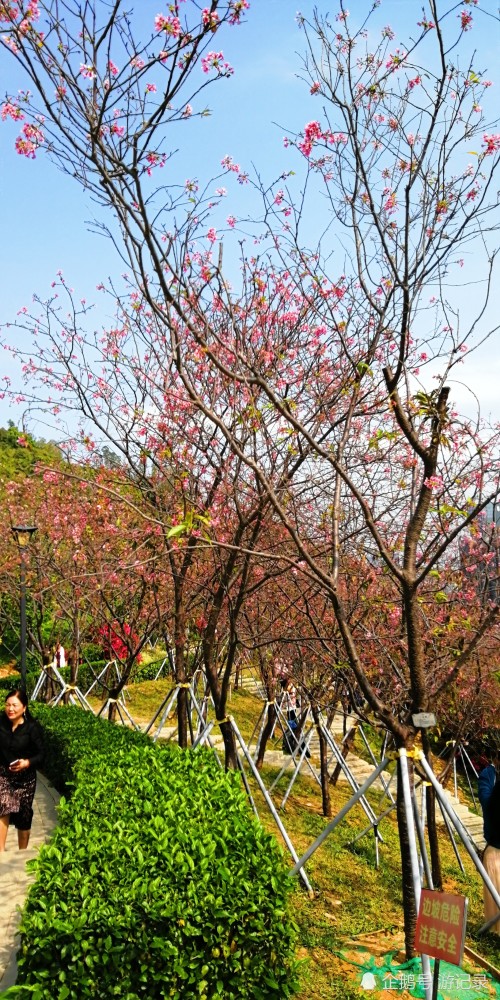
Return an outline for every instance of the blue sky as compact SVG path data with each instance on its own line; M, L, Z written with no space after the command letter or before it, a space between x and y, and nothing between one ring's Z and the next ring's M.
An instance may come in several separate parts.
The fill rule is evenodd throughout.
M268 180L285 168L298 166L283 149L282 138L285 128L299 131L304 123L319 115L320 108L310 96L306 85L297 78L304 41L295 19L298 8L308 16L316 5L323 14L335 7L335 2L288 0L252 0L246 24L225 34L224 54L235 68L235 76L206 91L206 101L214 114L196 127L174 163L176 178L182 182L186 176L210 177L218 171L221 158L228 153L248 169L253 163ZM122 268L111 245L103 238L87 231L95 209L76 181L62 174L40 153L34 162L16 155L13 145L17 130L12 122L0 126L0 164L3 194L2 213L2 256L0 322L12 320L20 307L29 305L33 292L45 297L59 268L80 298L95 300L95 286L108 275L119 274ZM482 396L486 411L495 406L500 375L499 350L492 344L470 361L463 375ZM478 67L487 70L495 81L499 50L498 23L475 14L476 30L470 33L470 45L478 48ZM422 0L384 0L377 14L378 24L391 24L402 37L421 15ZM150 23L163 6L160 0L136 0L136 8ZM1 52L3 90L15 90L23 84L17 76L8 83L13 66ZM354 0L349 5L353 21L369 9L366 0ZM0 423L21 417L5 402L0 404ZM16 378L10 359L2 354L3 371ZM51 436L42 422L31 429L42 436ZM483 8L495 12L496 0L483 0ZM241 209L228 201L228 210Z

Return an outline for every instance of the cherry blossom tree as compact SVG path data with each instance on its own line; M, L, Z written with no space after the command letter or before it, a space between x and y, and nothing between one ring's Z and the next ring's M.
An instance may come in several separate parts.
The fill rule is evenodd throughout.
M498 429L461 416L453 400L453 383L472 348L497 328L488 316L495 261L492 236L498 225L495 188L500 138L480 108L489 83L470 56L459 57L479 13L470 2L442 8L431 0L428 13L416 14L413 37L399 42L393 29L373 21L353 28L342 2L337 17L300 18L307 52L303 70L316 110L301 134L287 136L289 164L276 183L255 182L265 208L259 221L247 227L256 242L250 256L242 236L238 285L223 264L231 238L215 225L219 194L189 181L180 190L161 182L171 127L190 117L202 84L192 83L195 70L223 77L231 72L220 51L202 52L226 21L239 21L246 3L212 4L193 25L181 24L178 7L156 19L154 38L136 43L118 2L101 24L99 5L87 4L82 12L52 3L4 5L5 42L27 75L34 92L6 100L3 116L20 123L17 151L32 157L43 146L63 169L75 174L114 218L105 225L129 267L128 288L113 289L122 321L92 348L106 372L100 377L81 365L82 317L74 306L63 318L52 300L41 317L25 315L19 323L37 332L38 347L24 363L29 392L46 406L73 405L102 432L124 420L115 442L149 469L165 409L170 424L177 401L191 420L198 453L223 455L284 528L292 548L290 569L313 581L333 612L332 634L371 712L393 735L398 747L411 750L418 736L411 716L432 707L444 688L457 680L497 621L498 604L487 597L451 649L445 622L429 626L459 581L460 539L499 493ZM400 789L398 796L407 950L412 953L415 910L406 822ZM171 527L192 547L208 508L183 493L185 512ZM373 638L362 609L365 588L380 588L387 611ZM455 293L473 265L475 314ZM212 517L210 543L244 548L243 537L230 542ZM245 182L248 174L227 155L221 163L226 176ZM298 194L290 173L299 156L306 170L304 186ZM389 623L395 636L377 671L373 647L383 648ZM165 380L164 406L149 410L151 383L158 390ZM309 205L321 214L322 232L311 238ZM349 574L354 549L366 582ZM148 428L153 413L155 444L149 447ZM436 648L443 661L438 682L435 673ZM392 698L393 677L399 678L400 698ZM117 390L126 398L118 408L111 403ZM175 460L186 461L186 444L182 443Z

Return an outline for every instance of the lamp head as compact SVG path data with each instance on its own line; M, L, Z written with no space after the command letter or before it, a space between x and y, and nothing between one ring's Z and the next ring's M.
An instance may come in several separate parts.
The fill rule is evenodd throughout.
M37 531L37 526L19 525L11 527L16 538L18 545L21 549L25 549L29 545L32 535Z

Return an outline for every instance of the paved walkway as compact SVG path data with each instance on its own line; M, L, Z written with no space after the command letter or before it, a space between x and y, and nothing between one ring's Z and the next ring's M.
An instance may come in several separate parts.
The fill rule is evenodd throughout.
M15 957L19 942L17 932L20 916L19 907L23 905L29 885L34 877L26 872L26 862L37 855L39 847L48 840L57 822L56 805L59 799L59 795L43 776L39 774L34 804L34 817L29 849L20 852L17 847L17 832L12 826L9 830L6 849L0 856L0 993L15 984L17 972Z

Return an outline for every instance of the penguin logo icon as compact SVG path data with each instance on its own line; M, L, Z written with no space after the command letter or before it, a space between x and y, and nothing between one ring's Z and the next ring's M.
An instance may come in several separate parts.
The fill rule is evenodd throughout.
M363 976L362 980L360 985L362 989L367 990L372 990L376 988L376 980L374 974L370 972L366 972Z

